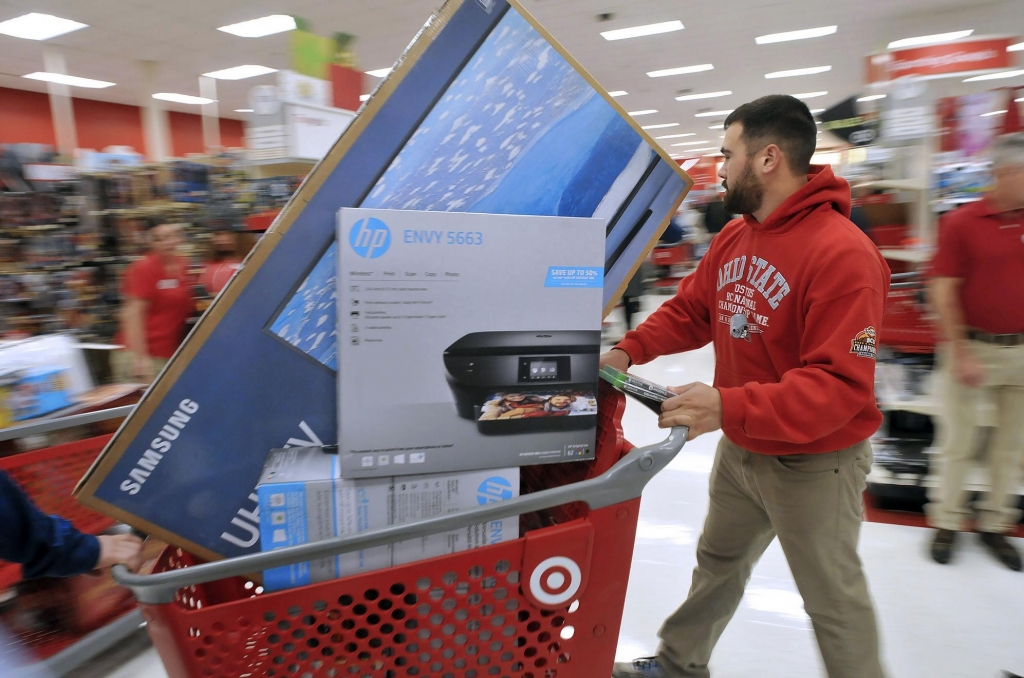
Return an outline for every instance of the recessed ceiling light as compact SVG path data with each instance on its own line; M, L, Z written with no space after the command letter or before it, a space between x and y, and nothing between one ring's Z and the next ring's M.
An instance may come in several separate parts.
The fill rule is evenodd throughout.
M820 91L816 92L809 92L791 95L795 98L799 99L804 100L823 97L828 95L828 91Z
M952 32L915 37L898 40L889 43L887 49L894 50L903 48L938 44L955 41L970 36L974 32L972 29Z
M87 24L82 23L46 14L36 13L29 13L0 23L0 34L25 39L43 41L87 27Z
M364 102L370 99L371 95L369 94L364 94L359 97L360 102Z
M608 92L608 95L612 97L618 97L625 96L629 93L628 92L619 90L620 91L612 91Z
M206 73L202 75L212 78L223 80L240 80L276 72L277 69L256 65L242 65L234 67Z
M23 76L24 78L70 86L99 89L114 86L116 83L71 76L57 73L43 72L34 72Z
M723 130L724 128L724 123L721 124L709 126L709 129L714 130Z
M1001 115L1005 114L1009 111L1005 110L997 110L999 111L994 111L983 114L979 117L989 117Z
M685 101L706 99L724 97L732 94L732 91L718 91L720 92L715 92L696 94L689 94L676 97L676 101Z
M826 26L816 28L806 29L765 35L754 38L757 45L761 45L782 42L820 37L837 33L837 26Z
M709 71L714 69L713 64L701 64L697 65L659 70L648 72L647 75L652 78L664 77L669 76L695 73Z
M694 141L672 144L673 147L690 146L699 145L709 143L706 141L703 140L699 141Z
M1024 75L1024 70L1014 70L1010 71L1005 71L972 77L964 80L963 82L972 82L1002 79L1012 78Z
M240 113L252 113L255 111L252 109L243 108L241 109L235 109L235 111L233 112Z
M668 139L681 138L695 136L697 133L679 133L675 134L667 135L656 137L657 140L663 140Z
M293 17L286 15L270 15L264 17L220 27L217 30L241 37L252 38L264 37L270 35L296 29L297 25Z
M679 126L679 123L665 123L661 124L650 125L642 127L643 130L649 130L670 128Z
M810 112L813 116L820 113L825 112L826 109L822 108L818 108L816 109L811 109Z
M175 93L157 93L152 95L152 98L160 100L184 104L201 105L213 103L215 100L203 97L199 97Z
M648 110L643 110L631 112L628 113L628 115L635 117L654 114L658 113L659 111L655 109L646 109Z
M601 36L610 41L640 37L666 33L683 30L684 26L681 21L675 20L674 21L664 22L601 32Z
M773 79L811 75L818 74L831 71L832 67L831 65L828 66L821 66L772 72L765 75L765 79Z
M695 114L695 117L701 118L706 117L726 117L734 111L731 108L730 110L714 111L703 112Z
M1007 52L1024 51L1024 41L1007 47Z
M388 75L392 70L392 66L387 68L377 69L376 70L366 71L365 73L373 77L382 78Z
M868 102L883 99L888 96L884 94L876 94L874 95L869 95L861 97L856 100L858 102Z

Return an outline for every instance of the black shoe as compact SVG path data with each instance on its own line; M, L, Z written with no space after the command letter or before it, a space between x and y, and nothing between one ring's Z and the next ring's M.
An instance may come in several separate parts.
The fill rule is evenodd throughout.
M1020 554L1004 535L995 533L988 533L984 532L979 534L982 542L995 556L999 561L1012 570L1018 572L1022 570L1022 560Z
M940 564L946 564L950 562L954 545L957 537L957 532L952 530L938 529L936 532L931 545L931 554L933 559Z

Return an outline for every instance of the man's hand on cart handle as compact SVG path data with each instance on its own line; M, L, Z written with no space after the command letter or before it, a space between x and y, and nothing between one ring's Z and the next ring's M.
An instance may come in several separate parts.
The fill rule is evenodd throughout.
M102 535L97 537L100 545L100 556L95 569L104 569L119 564L124 565L133 572L137 571L143 564L142 546L144 542L136 536L129 534L120 534L116 535Z
M684 426L689 428L689 441L700 435L721 429L722 425L722 403L719 391L706 384L698 382L668 389L678 395L664 402L659 422L660 428L669 428Z
M600 356L600 369L608 365L624 372L628 371L631 364L631 360L628 354L621 349L614 348Z

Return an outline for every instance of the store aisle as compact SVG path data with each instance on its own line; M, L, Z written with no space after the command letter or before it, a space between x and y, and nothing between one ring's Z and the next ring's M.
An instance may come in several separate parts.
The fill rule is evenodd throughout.
M1024 673L1024 618L1024 576L999 566L973 539L965 539L953 566L936 566L926 555L927 529L868 522L863 529L861 550L880 617L886 661L892 678L996 678L1002 669ZM704 436L687 445L682 454L648 486L643 501L630 584L617 655L620 660L651 654L657 647L657 630L662 620L685 598L695 560L695 546L706 510L708 478L718 438L718 434ZM811 627L780 548L774 543L756 568L744 601L717 648L712 666L715 678L811 678L823 675ZM713 379L714 355L709 347L693 353L664 359L634 369L639 376L670 385ZM76 673L73 678L166 678L166 674L152 649L136 656ZM637 446L655 442L663 436L652 413L636 403L629 403L624 422L626 437ZM647 311L657 306L666 297L646 297Z

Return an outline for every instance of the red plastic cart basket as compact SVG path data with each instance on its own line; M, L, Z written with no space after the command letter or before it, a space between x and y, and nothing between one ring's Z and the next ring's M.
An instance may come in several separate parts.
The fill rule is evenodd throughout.
M88 470L112 436L106 435L59 445L42 450L18 454L0 458L0 467L16 480L43 512L62 516L70 520L79 531L93 534L101 532L115 523L112 519L83 507L74 500L72 492L77 482ZM19 565L0 562L0 590L14 584L21 578Z
M622 397L602 390L597 461L548 467L558 475L568 470L581 481L529 493L546 469L538 467L523 475L526 494L512 500L480 506L471 511L347 537L201 565L179 549L168 549L150 577L115 568L115 578L139 598L151 637L171 678L226 677L327 677L390 678L417 676L436 678L592 678L610 675L626 592L641 493L647 482L676 456L686 441L687 429L675 429L662 444L630 451L621 434ZM243 574L460 528L516 515L556 524L528 531L521 539L435 559L265 595Z

